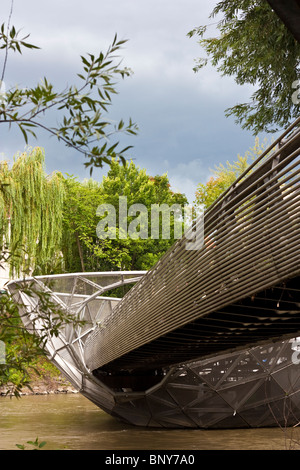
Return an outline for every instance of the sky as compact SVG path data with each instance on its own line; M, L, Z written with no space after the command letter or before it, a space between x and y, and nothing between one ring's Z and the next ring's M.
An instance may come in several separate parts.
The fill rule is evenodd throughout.
M80 56L88 53L97 54L101 51L105 52L117 33L118 38L128 40L122 50L123 65L133 69L133 75L117 83L118 94L114 99L109 115L115 121L132 119L139 127L139 135L130 137L120 136L120 146L133 145L132 149L126 154L141 168L145 168L149 175L167 174L173 190L185 193L192 204L197 184L206 182L212 174L211 170L220 163L233 162L239 154L244 155L247 150L254 145L254 136L234 122L234 118L225 118L225 108L250 100L251 88L238 86L232 77L222 77L211 65L196 74L193 70L195 59L203 54L196 37L188 38L187 33L195 27L215 22L208 17L217 1L211 0L85 0L59 1L15 0L11 24L26 34L31 33L28 41L40 47L40 50L24 50L23 54L9 54L4 80L6 88L14 85L29 86L36 84L45 76L60 90L76 82L76 74L81 72ZM29 138L29 145L33 147L37 145L45 148L47 173L57 170L77 177L81 180L90 176L89 170L84 167L84 157L79 153L66 147L43 132L38 134L38 140ZM0 131L0 158L12 161L14 156L26 148L21 132L2 124ZM12 0L1 0L1 24L7 21ZM93 178L100 181L110 168L106 167L93 170ZM3 67L4 51L0 49L0 71ZM214 24L208 29L213 34Z

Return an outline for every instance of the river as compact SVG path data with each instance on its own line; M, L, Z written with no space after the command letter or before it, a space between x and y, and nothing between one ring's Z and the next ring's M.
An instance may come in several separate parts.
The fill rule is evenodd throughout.
M27 449L31 447L25 443L30 440L35 440L37 436L40 441L46 441L45 450L186 450L194 451L201 450L281 450L300 449L300 429L296 428L283 430L279 428L250 429L234 430L160 429L140 428L121 423L101 410L80 394L58 394L52 395L24 396L19 399L13 398L0 397L0 450L17 450L16 444L25 444Z

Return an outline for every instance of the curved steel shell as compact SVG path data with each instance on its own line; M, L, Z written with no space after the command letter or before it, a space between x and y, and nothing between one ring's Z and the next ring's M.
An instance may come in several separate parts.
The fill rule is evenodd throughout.
M285 425L295 425L300 419L300 375L298 343L297 339L276 342L203 360L192 361L166 368L156 384L139 391L131 390L127 387L110 387L87 367L84 357L84 345L89 335L111 312L121 299L102 295L112 288L135 282L145 273L98 273L40 277L9 283L9 290L20 306L20 315L27 329L38 334L42 334L44 323L37 319L41 313L38 296L27 296L26 289L30 284L37 291L50 291L52 301L69 312L74 314L74 318L84 320L84 324L74 326L68 325L60 330L58 337L48 337L46 348L50 359L82 394L106 412L127 422L139 426L189 428L231 428Z

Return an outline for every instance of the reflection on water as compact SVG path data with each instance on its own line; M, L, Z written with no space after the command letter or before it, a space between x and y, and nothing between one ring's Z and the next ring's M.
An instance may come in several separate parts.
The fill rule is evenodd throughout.
M45 449L96 450L260 450L265 449L269 450L300 449L300 428L283 430L278 428L265 429L219 430L148 429L135 427L121 423L108 415L79 394L69 395L24 396L19 400L0 397L0 450L10 450L16 449L16 444L24 444L29 440L35 440L36 437L47 442Z

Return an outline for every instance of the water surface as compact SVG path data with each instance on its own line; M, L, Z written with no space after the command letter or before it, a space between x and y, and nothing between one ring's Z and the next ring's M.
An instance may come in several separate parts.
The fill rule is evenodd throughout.
M281 450L300 449L300 428L286 429L274 428L231 430L166 429L140 428L125 424L111 417L85 398L79 394L60 394L62 395L25 396L19 399L0 397L0 450L16 450L16 444L24 444L29 440L39 439L48 442L43 449L95 450L244 450Z

